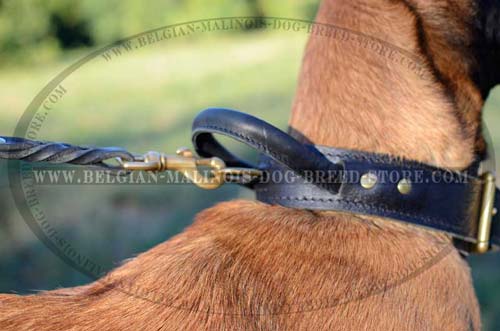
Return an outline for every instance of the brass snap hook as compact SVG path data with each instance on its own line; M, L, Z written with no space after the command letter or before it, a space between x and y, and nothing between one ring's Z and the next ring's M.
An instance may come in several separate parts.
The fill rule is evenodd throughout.
M179 148L175 155L169 155L153 151L148 152L142 156L137 157L136 161L128 161L118 160L122 169L128 171L151 171L160 172L168 170L177 171L181 173L192 182L199 187L205 189L214 189L220 187L224 182L227 171L223 170L228 169L224 161L218 157L204 158L196 157L188 148ZM208 167L208 171L200 170L203 167Z
M205 158L196 158L191 151L183 146L176 151L178 158L173 158L169 165L167 158L167 166L169 170L175 170L180 172L197 186L204 189L214 189L220 187L224 182L224 174L220 171L226 167L225 161L217 157ZM210 169L208 175L201 172L199 167L207 167ZM187 164L184 160L188 160Z

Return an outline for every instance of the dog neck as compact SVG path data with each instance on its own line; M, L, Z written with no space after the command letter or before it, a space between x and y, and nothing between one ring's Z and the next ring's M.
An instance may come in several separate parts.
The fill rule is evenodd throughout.
M455 2L453 7L444 1L328 0L321 5L316 21L331 25L326 29L313 29L306 51L290 123L292 133L313 143L351 149L390 154L454 169L462 169L471 164L476 156L485 150L480 130L480 118L487 84L480 88L477 61L474 51L469 47L475 40L474 21L477 15L477 8L466 1Z

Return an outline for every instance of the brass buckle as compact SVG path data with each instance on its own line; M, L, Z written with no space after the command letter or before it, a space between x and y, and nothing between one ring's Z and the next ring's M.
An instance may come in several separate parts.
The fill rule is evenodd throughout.
M490 248L490 236L492 220L497 211L494 205L496 187L495 182L495 177L492 173L488 172L483 175L483 179L484 183L483 186L481 207L480 211L477 236L477 241L474 248L474 252L480 254L486 253Z
M169 155L153 151L148 152L142 156L137 157L135 161L125 161L118 159L121 168L126 171L151 171L160 172L170 170L180 172L193 183L197 186L204 189L214 189L219 187L226 182L226 178L230 177L234 180L235 179L247 177L254 178L261 176L262 172L258 169L236 168L227 168L225 162L221 159L217 157L205 158L200 158L196 156L187 148L179 148L175 155ZM200 166L209 168L208 174L200 170Z

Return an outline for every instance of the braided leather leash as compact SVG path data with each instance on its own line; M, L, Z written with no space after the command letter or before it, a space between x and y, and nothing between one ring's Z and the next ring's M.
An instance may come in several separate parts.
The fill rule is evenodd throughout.
M226 182L236 183L245 185L257 179L262 174L258 169L228 168L223 160L217 157L203 158L198 158L189 150L185 148L180 148L175 155L169 155L157 152L149 152L143 155L136 155L118 147L85 147L59 142L45 142L15 137L0 136L0 159L17 160L33 163L68 164L88 167L109 172L116 175L125 175L133 171L179 171L196 185L206 189L214 189ZM208 167L209 171L202 171L199 167Z
M117 167L105 162L117 158L126 161L133 161L137 158L133 154L121 148L115 147L107 147L103 148L95 147L87 147L77 146L65 143L55 142L45 142L13 137L0 137L0 159L20 160L28 162L45 162L55 164L69 164L87 166L92 166L106 170L115 170Z

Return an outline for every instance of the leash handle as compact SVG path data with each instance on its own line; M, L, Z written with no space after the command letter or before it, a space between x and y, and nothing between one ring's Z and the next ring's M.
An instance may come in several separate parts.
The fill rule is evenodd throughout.
M309 145L304 145L286 133L270 124L250 115L236 111L222 108L210 108L201 112L194 120L192 128L192 142L197 153L203 157L217 157L223 160L229 167L250 168L259 168L238 158L219 143L213 135L218 134L226 136L245 144L255 150L292 170L306 179L312 175L316 179L318 174L323 174L328 177L316 184L333 193L338 193L341 183L340 178L344 169L342 164L333 163L315 148Z

